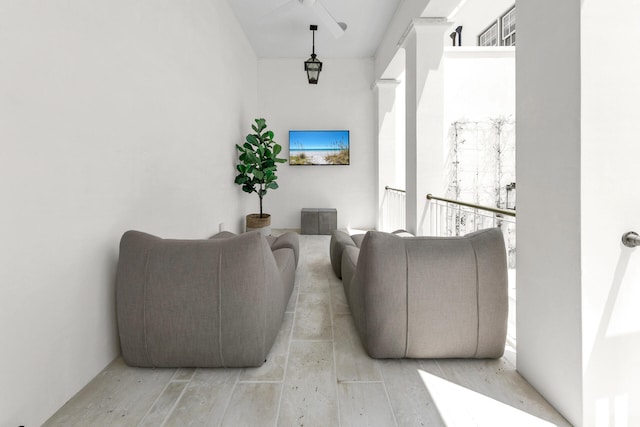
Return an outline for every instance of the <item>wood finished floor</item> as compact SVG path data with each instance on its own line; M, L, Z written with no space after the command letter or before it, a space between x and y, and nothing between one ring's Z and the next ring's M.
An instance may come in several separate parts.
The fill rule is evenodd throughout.
M247 369L141 369L127 367L119 357L115 360L46 422L45 426L367 426L563 426L570 425L515 371L515 354L510 350L500 360L374 360L367 356L355 331L341 283L333 274L329 260L329 236L300 236L301 256L296 277L296 284L278 337L264 366Z

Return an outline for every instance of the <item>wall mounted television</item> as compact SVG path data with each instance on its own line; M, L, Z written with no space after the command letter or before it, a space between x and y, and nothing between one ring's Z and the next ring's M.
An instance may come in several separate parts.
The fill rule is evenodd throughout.
M348 130L289 130L289 165L350 165L350 134Z

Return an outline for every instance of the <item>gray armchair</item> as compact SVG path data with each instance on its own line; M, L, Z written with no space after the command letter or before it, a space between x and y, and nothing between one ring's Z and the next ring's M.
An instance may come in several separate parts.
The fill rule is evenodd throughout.
M370 356L376 358L500 358L504 351L507 330L508 296L506 255L503 237L500 229L488 229L472 233L464 237L403 237L383 232L368 232L359 249L355 246L345 246L341 266L343 285L358 333Z
M354 247L359 248L361 245L364 238L365 234L357 234L352 236L341 230L333 230L330 242L330 260L334 272L338 278L342 277L341 267L343 252L346 247Z
M263 364L280 328L284 313L293 288L297 258L297 235L284 237L281 242L272 241L274 249L258 231L235 236L227 232L207 240L180 240L162 239L142 232L128 231L121 238L116 285L117 318L123 358L128 365L142 367L234 367L257 366Z

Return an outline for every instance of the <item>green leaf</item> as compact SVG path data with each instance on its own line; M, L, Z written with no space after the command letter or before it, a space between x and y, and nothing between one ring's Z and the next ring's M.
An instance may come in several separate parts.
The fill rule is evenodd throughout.
M259 180L262 180L264 178L264 174L263 172L259 170L255 170L254 173L254 177Z
M275 144L273 148L273 152L276 157L282 150L282 146L278 144Z
M246 158L245 163L247 163L256 164L260 162L258 158L253 152L249 151L247 151L246 154Z
M254 146L258 146L260 144L259 139L255 136L257 135L249 134L246 137L246 141Z
M286 162L286 159L280 158L278 158L274 160L278 163L282 163Z
M251 179L245 175L242 174L235 177L235 183L240 185L245 184Z
M275 182L270 182L266 184L266 188L272 189L274 190L279 188L278 184Z

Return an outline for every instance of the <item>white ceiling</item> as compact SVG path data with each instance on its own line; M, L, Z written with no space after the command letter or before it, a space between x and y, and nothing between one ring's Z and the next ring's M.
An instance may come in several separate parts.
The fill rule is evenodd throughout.
M315 37L316 53L319 59L328 58L348 58L373 57L378 46L401 0L315 0L322 5L314 4L314 0L305 0L305 5L296 0L228 0L252 46L259 58L306 58L310 56L312 45L312 33L308 27L313 24L319 25ZM323 7L339 22L345 22L348 27L342 36L336 38L323 23L316 8Z

